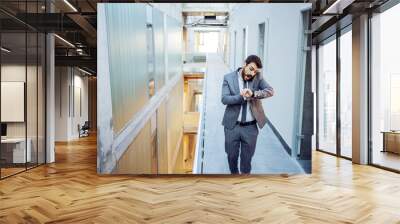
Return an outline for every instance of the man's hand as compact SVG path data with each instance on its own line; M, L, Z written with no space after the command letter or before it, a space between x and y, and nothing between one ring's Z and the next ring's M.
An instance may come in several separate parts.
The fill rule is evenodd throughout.
M246 89L242 89L241 91L240 89L240 95L245 97L246 91Z
M253 94L252 90L251 90L247 88L246 88L242 90L244 92L244 96L247 98L250 98Z

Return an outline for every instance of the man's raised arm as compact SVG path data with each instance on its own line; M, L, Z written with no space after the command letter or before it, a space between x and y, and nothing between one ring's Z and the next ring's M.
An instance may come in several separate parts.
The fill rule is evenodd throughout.
M257 99L261 99L271 97L274 95L274 91L272 87L263 79L261 79L259 83L259 88L261 89L253 92L253 96L251 98Z

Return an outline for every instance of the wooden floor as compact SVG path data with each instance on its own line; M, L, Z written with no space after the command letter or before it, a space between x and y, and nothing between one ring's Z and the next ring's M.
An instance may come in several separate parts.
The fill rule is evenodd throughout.
M313 152L313 175L279 176L212 176L164 177L100 176L96 175L96 140L92 137L68 144L58 144L56 152L57 163L40 167L0 181L0 223L184 223L360 223L400 223L400 175L368 166L352 165L350 161L336 158L322 153Z

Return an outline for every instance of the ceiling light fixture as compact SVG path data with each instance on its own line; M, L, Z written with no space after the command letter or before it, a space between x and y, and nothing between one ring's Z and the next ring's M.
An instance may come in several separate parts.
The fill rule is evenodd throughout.
M82 69L78 67L78 71L79 70L84 73L90 76L92 76L92 74L87 71Z
M356 0L337 0L325 10L324 11L322 14L342 14L344 9L354 2Z
M65 39L60 36L56 34L53 35L68 45L74 48L75 48L75 45L74 45Z
M3 51L7 53L10 53L12 51L6 48L2 47L1 46L1 51Z
M73 11L78 12L78 10L69 2L67 1L69 0L64 0L64 1Z

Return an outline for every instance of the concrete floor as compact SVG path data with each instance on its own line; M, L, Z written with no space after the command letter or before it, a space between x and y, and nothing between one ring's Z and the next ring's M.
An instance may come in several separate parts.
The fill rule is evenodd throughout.
M224 129L221 123L225 107L221 102L221 89L224 74L230 72L229 68L224 63L221 57L217 55L207 55L207 70L205 83L206 87L206 93L204 94L205 106L205 120L203 173L210 174L230 174L224 146ZM252 161L252 169L251 173L256 174L278 174L285 173L292 174L304 172L298 162L287 153L281 143L267 124L260 130L257 142L256 151Z

